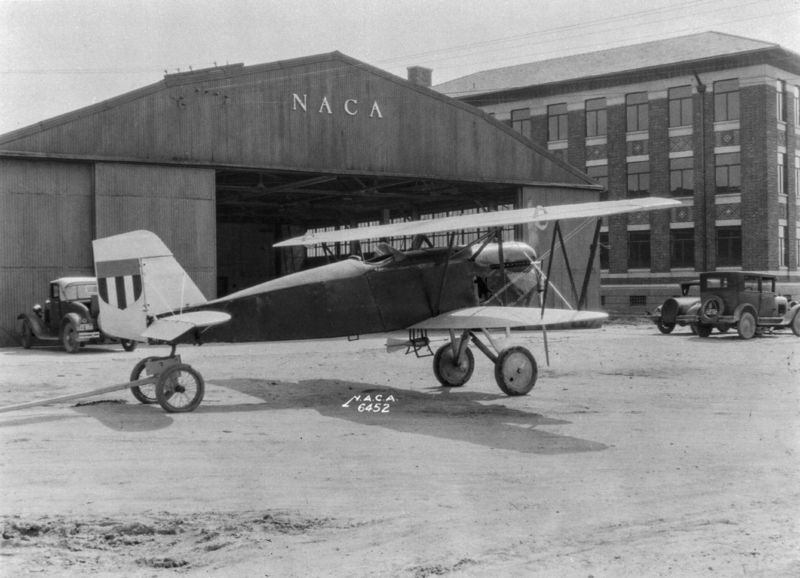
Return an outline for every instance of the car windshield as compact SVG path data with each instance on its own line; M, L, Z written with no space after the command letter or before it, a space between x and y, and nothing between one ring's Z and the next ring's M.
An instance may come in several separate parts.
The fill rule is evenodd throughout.
M96 283L86 283L82 284L75 284L67 285L64 289L64 299L68 301L87 300L97 293L97 287Z
M710 277L706 277L705 282L706 288L711 289L717 289L724 288L728 286L728 279L725 277Z

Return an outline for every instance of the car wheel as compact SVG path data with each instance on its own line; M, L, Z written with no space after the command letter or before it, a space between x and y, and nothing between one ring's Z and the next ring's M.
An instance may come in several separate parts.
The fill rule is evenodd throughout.
M67 322L62 326L61 333L61 342L66 352L73 354L79 352L81 345L78 336L78 330L72 322Z
M698 336L702 338L706 338L710 336L713 326L701 323L696 325L696 331Z
M474 356L469 348L464 349L464 357L460 363L456 363L454 354L452 344L448 343L438 349L433 360L433 368L434 374L440 384L446 387L456 387L463 386L471 377L475 367Z
M663 321L660 317L657 322L657 326L659 330L662 334L669 334L673 331L675 327L674 323L670 324Z
M121 344L123 348L126 352L131 352L135 350L137 346L137 342L132 340L121 340Z
M32 346L34 338L32 328L29 321L26 319L24 319L22 325L22 347L29 350Z
M796 311L791 323L791 328L794 335L800 337L800 310Z
M744 311L740 316L737 328L739 336L743 339L750 339L755 336L757 328L757 324L755 316L751 311Z

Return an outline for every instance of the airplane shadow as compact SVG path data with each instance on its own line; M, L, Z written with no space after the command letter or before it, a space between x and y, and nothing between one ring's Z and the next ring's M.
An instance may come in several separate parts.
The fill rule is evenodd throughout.
M431 393L376 386L372 384L334 380L311 380L295 383L250 379L211 380L211 383L264 400L263 404L241 404L230 406L202 406L195 411L202 413L249 411L268 411L304 408L313 409L323 416L346 420L359 424L385 428L399 432L467 442L492 448L516 451L524 453L555 454L605 450L606 444L556 434L539 429L539 426L562 425L571 423L501 405L480 403L509 398L503 395L495 395L440 387L430 388ZM379 394L382 401L374 401ZM371 404L372 410L365 409Z
M567 425L571 422L487 402L510 399L505 396L476 392L463 389L432 387L423 392L383 387L372 384L337 380L308 380L295 383L263 379L243 379L209 380L207 385L225 388L264 401L232 404L208 403L209 391L204 403L191 414L201 419L203 414L276 411L298 409L311 409L324 416L399 432L465 442L496 449L536 454L558 454L606 450L608 446L598 442L557 434L540 429L541 426ZM158 405L143 405L128 399L108 399L71 406L74 412L97 420L111 430L144 433L166 428L182 416L165 413ZM35 423L37 418L29 418L28 423Z

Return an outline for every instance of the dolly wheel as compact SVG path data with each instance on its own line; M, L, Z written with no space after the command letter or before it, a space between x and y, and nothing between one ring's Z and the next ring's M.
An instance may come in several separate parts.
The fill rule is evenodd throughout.
M152 404L157 402L156 393L156 384L146 384L148 385L136 386L130 388L132 394L141 404ZM133 382L140 379L147 363L157 358L154 357L149 357L139 361L134 367L131 373L129 381Z
M503 392L510 396L519 396L527 394L535 385L538 374L538 368L533 354L527 349L521 346L513 346L501 351L495 363L495 376L497 384Z
M433 367L434 373L438 381L445 387L458 387L464 385L471 377L475 367L474 356L469 348L465 348L463 359L458 363L456 362L452 345L448 343L439 348L434 356L433 363Z
M158 402L164 410L170 413L180 413L191 412L199 406L204 396L204 381L201 375L191 366L184 364L176 364L167 368L160 374L156 387L156 396Z

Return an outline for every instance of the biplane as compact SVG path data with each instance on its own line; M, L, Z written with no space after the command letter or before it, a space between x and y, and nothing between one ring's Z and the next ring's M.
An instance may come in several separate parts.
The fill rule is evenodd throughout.
M465 385L476 366L470 343L492 361L498 387L509 396L526 395L535 385L539 371L534 355L524 345L511 345L490 332L517 328L542 329L546 344L546 327L602 322L606 313L582 310L598 242L601 217L615 214L665 209L679 206L677 201L652 197L511 210L311 233L277 243L275 247L298 247L379 239L375 253L368 258L352 257L280 277L208 302L162 241L152 232L140 230L95 240L93 244L102 329L124 339L163 343L172 347L168 356L145 358L134 367L127 386L141 403L158 403L168 412L190 412L201 403L204 391L203 377L193 368L182 363L175 350L179 343L193 340L236 341L240 332L264 341L342 337L407 330L408 339L388 339L387 350L433 357L433 372L440 384L449 388ZM597 221L588 264L580 293L569 267L560 221L567 219ZM578 308L561 309L545 307L556 240L563 251ZM554 222L547 271L533 248L525 243L502 241L503 227L531 223L543 228ZM480 230L468 244L457 245L455 231ZM413 240L408 250L395 249L387 240L400 237ZM433 353L429 333L444 333L448 339ZM433 246L427 235L447 233L447 246Z

